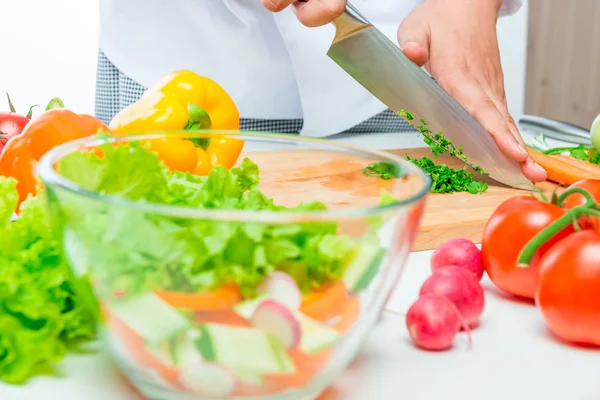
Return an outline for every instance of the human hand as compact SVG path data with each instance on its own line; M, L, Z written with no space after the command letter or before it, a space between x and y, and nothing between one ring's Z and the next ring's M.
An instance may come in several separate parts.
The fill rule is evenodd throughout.
M275 12L279 12L291 5L295 8L296 15L301 23L309 27L315 27L324 25L331 22L343 13L346 5L346 0L261 0L264 7L270 11Z
M426 0L402 21L398 31L398 41L404 53L419 66L424 66L443 88L460 104L493 136L501 151L513 160L519 163L525 176L536 183L546 179L546 171L530 157L514 120L508 111L496 31L496 24L502 0Z

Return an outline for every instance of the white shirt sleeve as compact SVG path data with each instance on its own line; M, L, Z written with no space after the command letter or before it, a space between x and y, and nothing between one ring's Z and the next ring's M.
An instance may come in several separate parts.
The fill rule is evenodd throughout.
M523 3L522 0L504 0L499 13L499 17L508 16L512 15L518 11L522 6Z

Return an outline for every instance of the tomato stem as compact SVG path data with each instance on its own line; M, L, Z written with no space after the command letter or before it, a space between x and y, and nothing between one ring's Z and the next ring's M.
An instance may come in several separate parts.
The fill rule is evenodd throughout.
M33 115L33 108L38 107L40 106L38 105L34 105L30 107L28 112L26 116L26 118L31 119Z
M542 190L536 187L533 187L532 190L532 197L533 197L538 201L546 203L550 202L549 201L549 200ZM536 193L539 197L539 200L535 195Z
M573 208L540 232L529 241L522 249L517 259L517 268L527 268L530 264L534 256L541 246L550 240L575 221L581 216L586 215L591 215L600 218L600 212L591 208L597 204L592 200L592 204L587 203L583 206Z
M16 110L12 102L8 93L9 92L6 92L7 100L8 100L9 108L12 113L16 113Z
M551 200L551 204L552 204L556 205L558 201L558 196L556 192L556 188L555 188L552 193Z
M588 207L596 204L595 200L592 197L589 192L582 188L575 187L567 190L558 196L556 204L560 207L562 207L564 202L566 198L572 194L578 193L582 195L586 198L586 202L584 206Z

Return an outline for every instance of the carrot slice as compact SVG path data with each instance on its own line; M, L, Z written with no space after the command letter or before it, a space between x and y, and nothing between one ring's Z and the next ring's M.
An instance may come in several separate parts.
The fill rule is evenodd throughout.
M344 283L340 281L338 281L305 296L299 311L314 319L325 322L338 315L339 315L344 301L348 293Z
M595 177L600 178L600 165L595 164L582 160L576 158L568 155L551 155L551 157L555 158L561 161L577 167L590 173L594 174Z
M137 364L146 368L154 369L164 380L173 385L178 386L178 380L179 372L175 367L164 364L160 359L148 351L145 347L143 338L140 336L125 323L121 320L110 313L105 304L102 308L109 334L114 335L122 341L129 354Z
M166 291L156 291L156 294L167 303L176 308L198 311L215 311L232 309L233 305L240 301L241 297L238 287L234 285L225 285L215 291L206 293L190 293Z
M227 325L231 326L250 327L251 325L249 321L231 310L225 311L218 311L200 312L196 312L194 316L194 321L198 323L215 323Z
M267 376L267 381L274 382L289 388L297 388L304 387L311 379L317 375L319 371L323 368L333 355L332 349L326 348L314 354L306 354L296 349L290 350L288 353L293 362L296 367L296 372L292 374L275 374Z
M340 315L339 316L339 320L332 325L332 328L336 330L340 333L344 334L350 330L354 325L358 319L360 315L360 302L358 298L354 296L349 296L344 302L342 306Z
M547 171L547 179L560 184L569 185L574 183L580 180L598 178L599 175L589 172L574 165L545 154L534 149L528 148L529 153L535 161Z

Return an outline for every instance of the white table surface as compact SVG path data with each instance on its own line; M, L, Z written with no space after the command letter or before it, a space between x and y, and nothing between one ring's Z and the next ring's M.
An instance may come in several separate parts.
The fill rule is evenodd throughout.
M600 400L600 351L579 348L558 342L547 332L540 314L533 305L511 299L499 292L485 276L482 281L486 297L486 305L479 328L472 332L473 346L469 348L465 334L459 334L452 349L445 352L428 352L420 350L412 345L402 317L387 313L371 333L360 354L347 371L337 380L322 400L433 400L437 399L478 400ZM22 386L0 385L0 400L140 400L108 358L101 353L89 355L70 355L57 367L62 377L37 377ZM411 253L405 271L387 308L404 314L417 296L420 286L430 273L429 262L431 251ZM422 142L416 136L403 134L401 138L388 135L370 136L368 143L357 137L345 141L376 148L397 148L422 146Z
M534 306L506 298L484 277L486 304L479 328L472 332L473 346L469 348L465 334L459 334L452 349L445 352L428 352L417 349L411 343L402 317L387 313L371 333L359 356L345 373L335 383L330 393L321 400L433 400L437 399L466 400L595 400L600 399L600 352L587 349L580 349L557 342L547 333L540 315ZM70 356L58 366L63 378L46 377L35 378L24 387L0 386L0 400L142 400L139 396L131 389L107 357L100 353L96 355ZM404 313L417 296L421 284L430 273L429 262L431 251L411 253L405 272L387 308Z

